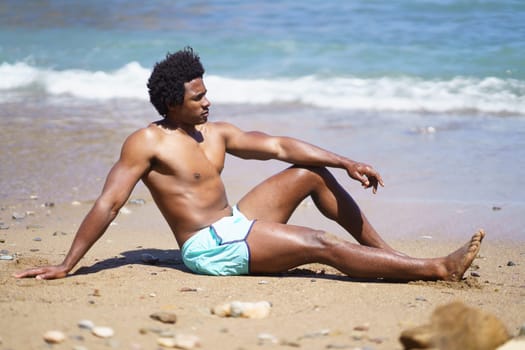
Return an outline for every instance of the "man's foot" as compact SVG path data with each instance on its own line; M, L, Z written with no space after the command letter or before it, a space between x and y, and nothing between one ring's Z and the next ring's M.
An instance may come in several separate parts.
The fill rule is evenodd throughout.
M473 235L469 242L454 252L447 256L445 264L449 274L443 279L447 281L459 281L462 279L464 272L468 269L479 252L483 238L485 237L485 232L481 229Z

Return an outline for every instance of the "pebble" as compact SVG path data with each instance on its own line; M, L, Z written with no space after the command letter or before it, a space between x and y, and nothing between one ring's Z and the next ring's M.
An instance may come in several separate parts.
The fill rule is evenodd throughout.
M516 266L516 263L512 261L508 261L507 264L507 266Z
M58 236L60 233L60 235L64 235L64 236L68 234L68 233L61 231L56 231L51 235L56 236Z
M147 202L143 199L139 199L141 198L137 199L131 199L127 202L130 204L135 205L143 205Z
M174 337L161 337L157 339L157 343L162 346L170 348L189 349L193 349L200 346L200 339L196 336L192 335L178 334Z
M92 328L92 334L101 338L109 338L113 336L114 335L114 331L112 328L103 326L96 326Z
M126 215L128 215L132 213L132 212L129 208L125 207L122 207L119 212L120 213Z
M258 339L259 345L262 345L266 343L276 344L280 342L279 341L277 337L271 334L267 333L262 333L258 334Z
M1 254L3 255L0 255L0 260L12 260L15 258L11 255L5 254Z
M43 228L43 226L39 224L28 224L27 226L26 224L26 229L31 230L35 229L39 229Z
M95 327L94 323L90 320L85 319L78 322L78 324L77 324L79 328L84 329L92 330Z
M88 350L88 348L84 346L80 345L74 345L72 349L75 350Z
M329 329L322 329L314 332L305 334L300 337L299 336L299 340L304 339L318 338L327 336L335 334L335 331L334 333Z
M23 220L26 216L26 214L24 213L19 213L15 212L12 214L12 218L15 220Z
M220 304L211 309L212 313L220 317L238 317L259 319L267 317L269 315L271 307L271 303L267 301L251 302L232 301L228 303Z
M43 338L47 343L56 344L63 342L66 338L65 334L63 332L55 330L51 330L43 334Z
M362 324L364 325L359 325L354 327L353 329L357 331L360 331L365 332L369 330L370 326L369 324Z
M202 291L202 288L184 287L183 287L178 290L181 292L197 292Z
M163 323L168 323L172 324L176 323L177 318L176 314L167 312L158 312L151 314L150 317L155 320L159 321Z
M42 238L40 237L36 237L32 239L34 240L32 241L38 242L42 241Z
M5 224L4 222L0 222L0 230L5 230L9 229L9 225Z
M473 270L470 274L471 276L476 277L480 277L480 274L478 272L474 271Z
M525 337L525 324L523 324L520 328L518 335L520 337Z

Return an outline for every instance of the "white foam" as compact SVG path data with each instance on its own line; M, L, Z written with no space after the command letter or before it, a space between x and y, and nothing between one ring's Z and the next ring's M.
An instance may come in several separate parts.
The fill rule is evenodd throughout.
M462 111L488 113L504 113L525 115L525 82L516 79L456 77L448 80L425 80L420 78L406 77L361 78L351 77L330 78L313 76L295 78L242 80L212 75L205 77L210 99L213 103L255 104L286 103L299 103L322 107L364 110L393 111L416 111L439 112ZM0 90L8 98L10 92L38 87L51 95L67 95L87 99L131 98L144 100L148 99L146 84L151 71L136 62L132 62L115 71L58 70L38 68L22 63L10 64L6 63L0 64Z

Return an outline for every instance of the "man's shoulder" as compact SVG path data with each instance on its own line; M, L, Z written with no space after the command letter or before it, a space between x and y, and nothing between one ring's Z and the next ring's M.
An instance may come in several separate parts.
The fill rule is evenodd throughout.
M133 148L137 147L144 148L152 147L156 145L161 141L162 135L158 128L154 127L150 124L151 125L146 126L135 131L128 136L124 142L123 146L126 148Z
M222 132L226 133L234 131L239 130L235 125L229 122L221 121L215 121L213 122L208 122L209 127L218 132Z

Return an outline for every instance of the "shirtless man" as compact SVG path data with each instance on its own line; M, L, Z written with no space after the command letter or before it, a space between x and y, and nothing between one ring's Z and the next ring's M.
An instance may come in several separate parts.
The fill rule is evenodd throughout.
M192 272L215 275L232 275L282 272L304 264L316 262L331 265L352 278L382 278L401 281L418 280L460 280L479 251L484 232L476 232L467 243L446 257L426 259L408 257L390 247L373 228L350 195L339 184L326 168L342 168L351 177L375 193L383 181L379 173L367 164L357 162L293 138L272 136L259 132L246 132L226 122L208 122L210 104L203 78L204 71L199 58L190 47L172 54L156 64L148 83L151 102L163 118L131 134L123 144L120 158L110 171L101 194L81 224L64 261L60 265L32 268L16 273L15 277L35 277L39 279L64 278L101 236L126 202L138 180L144 182L169 225L179 245L184 263ZM261 183L247 194L233 208L228 202L221 177L226 153L246 159L277 159L293 165ZM324 231L286 224L294 210L309 195L321 213L336 222L357 240L358 244L339 238Z

